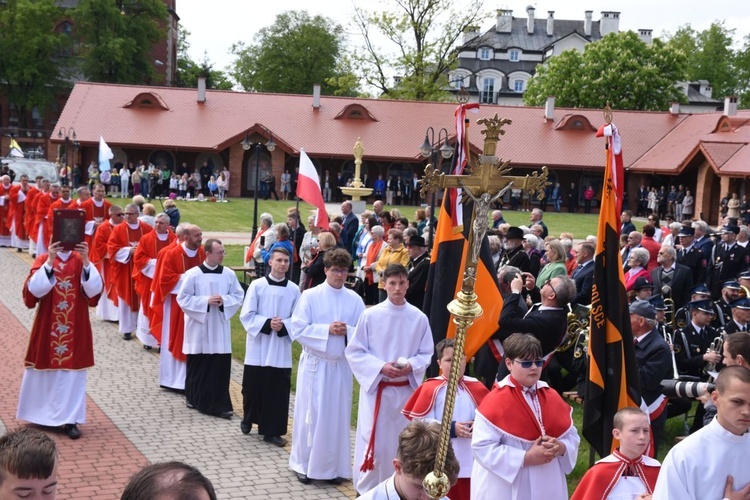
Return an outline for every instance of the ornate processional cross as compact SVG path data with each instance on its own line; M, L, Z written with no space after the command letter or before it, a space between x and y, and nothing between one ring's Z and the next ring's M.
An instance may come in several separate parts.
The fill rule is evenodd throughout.
M478 119L478 125L485 125L483 154L479 156L478 162L472 161L465 175L445 175L429 165L425 168L421 191L422 195L444 188L462 188L462 203L473 201L473 214L468 240L468 257L465 262L462 289L447 307L457 327L454 348L454 353L445 400L445 406L442 421L440 442L435 462L435 469L422 481L426 492L434 499L442 498L448 493L450 486L447 476L443 471L450 437L450 431L459 375L460 361L464 356L464 346L467 330L483 312L474 291L477 267L481 245L488 228L488 215L493 203L512 187L523 190L542 199L547 185L547 168L543 166L541 174L537 172L524 177L507 175L511 170L509 160L503 162L495 155L500 136L505 134L503 126L512 124L510 119L500 119L496 113L492 118Z

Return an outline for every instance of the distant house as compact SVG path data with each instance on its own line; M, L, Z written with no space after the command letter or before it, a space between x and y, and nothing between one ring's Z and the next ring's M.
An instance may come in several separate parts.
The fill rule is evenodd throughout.
M477 26L465 31L463 45L458 48L459 56L458 67L449 74L449 80L452 91L457 92L461 86L466 87L474 101L486 104L522 105L522 96L538 65L568 49L574 49L582 52L587 44L600 39L610 33L616 33L619 29L619 12L603 11L599 21L593 21L593 11L586 11L583 20L555 20L553 11L548 11L547 19L536 19L534 7L528 6L526 19L513 17L512 10L498 10L496 25L488 31L482 34ZM650 42L650 30L641 30L647 33Z

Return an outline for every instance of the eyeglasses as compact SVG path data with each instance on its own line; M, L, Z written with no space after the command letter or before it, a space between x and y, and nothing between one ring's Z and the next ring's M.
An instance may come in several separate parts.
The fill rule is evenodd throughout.
M536 368L541 368L544 364L544 360L540 359L541 360L532 360L534 361L527 360L523 361L514 359L513 362L515 362L519 364L522 368L527 369L531 369L532 365L538 367Z
M648 218L648 221L653 222L655 222L655 219L652 218Z
M332 274L340 275L344 275L348 273L348 270L344 268L328 268L328 271L334 273Z
M547 279L544 283L544 285L548 285L553 291L555 294L557 293L555 288L552 284L551 282L551 278L549 279Z
M139 213L137 212L125 212L125 215L139 215Z
M123 217L126 215L123 213L120 213L116 214L112 214L116 217Z

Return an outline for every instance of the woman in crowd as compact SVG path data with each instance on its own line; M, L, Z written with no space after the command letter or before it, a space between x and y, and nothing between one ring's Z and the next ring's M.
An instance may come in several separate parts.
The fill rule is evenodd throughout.
M155 226L155 222L156 210L153 204L149 203L144 203L142 207L141 214L138 218L141 221L153 227Z
M132 184L133 190L133 196L140 195L141 191L141 171L137 168L131 173L130 180ZM121 179L122 181L122 174Z
M625 275L626 283L626 291L628 292L632 290L635 284L635 281L640 277L649 278L650 274L647 269L648 264L650 257L649 251L644 248L637 247L631 250L628 257L627 264L630 268L628 272Z
M378 303L378 295L380 276L375 270L377 264L386 245L384 241L384 231L381 225L373 225L370 230L371 242L365 254L361 268L364 273L365 295L365 305L374 305Z
M179 210L176 206L175 200L170 199L165 200L163 205L166 213L169 217L170 221L170 225L174 230L179 223L180 219L180 214Z
M207 185L209 192L210 197L214 197L218 195L218 189L217 182L214 176L212 175L211 175L207 184Z
M588 185L588 186L584 192L583 197L584 201L585 213L590 214L591 212L592 203L595 197L595 192L592 185Z
M427 225L427 221L426 212L424 208L420 208L415 210L415 220L417 223L417 227L418 235L422 235Z
M217 187L218 191L218 201L225 201L226 192L228 188L228 182L224 172L221 172L216 182Z
M312 260L304 270L305 276L305 285L303 289L307 289L312 288L324 282L326 278L325 272L324 259L325 252L335 248L337 244L335 236L329 232L321 232L318 236L318 247L311 246L310 252L312 256Z
M542 255L539 249L539 238L532 234L526 234L523 239L522 244L524 251L530 256L530 267L529 272L536 278L539 274L541 266L541 257Z
M110 189L109 196L113 197L119 197L120 186L121 184L120 171L117 167L113 167L111 174L111 184ZM125 170L124 166L121 170Z
M313 259L312 250L318 247L318 236L321 231L320 227L315 225L316 216L312 215L308 219L308 231L304 234L299 251L301 265L300 288L303 289L306 283L305 269L309 266Z
M567 271L565 263L568 258L561 240L554 239L546 243L545 248L545 256L547 263L539 272L537 280L537 284L540 289L546 281L555 277L567 275Z
M388 244L382 253L375 268L375 272L382 274L389 264L399 263L406 267L410 259L408 251L403 244L403 232L397 229L390 229L388 232ZM384 286L384 281L380 279L379 286L379 292L378 303L383 302L387 295Z
M734 218L739 218L740 214L740 209L741 203L737 192L733 192L731 198L728 202L727 209L728 207L727 213L727 217Z
M694 198L690 190L686 189L682 204L683 206L682 212L683 216L683 220L691 220L694 213ZM681 220L676 222L682 222Z
M371 234L371 229L377 225L377 221L374 216L364 216L363 213L362 221L363 223L358 235L355 235L355 244L354 253L356 258L359 263L361 268L368 249L373 240ZM357 275L363 279L364 277L363 272Z

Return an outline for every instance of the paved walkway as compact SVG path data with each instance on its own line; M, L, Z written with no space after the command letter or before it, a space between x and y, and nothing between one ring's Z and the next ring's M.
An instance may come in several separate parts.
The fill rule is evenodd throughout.
M339 487L317 482L306 486L299 483L288 467L289 445L285 449L269 446L254 432L247 436L240 433L238 415L230 421L206 416L186 408L183 396L167 392L158 387L158 356L143 350L138 341L124 342L117 333L116 325L97 320L92 312L96 366L88 372L87 423L80 426L83 436L79 441L72 441L59 430L44 428L57 442L61 453L59 499L94 500L118 499L129 477L145 464L170 460L180 460L198 467L214 484L220 499L277 499L302 498L311 499L352 498L354 494L350 481ZM13 249L0 249L0 268L4 270L4 284L0 291L0 370L0 431L30 424L14 419L23 369L23 360L35 311L25 308L21 298L21 289L31 262L27 254L17 254ZM236 413L241 409L240 387L242 372L241 364L233 360L231 390Z

